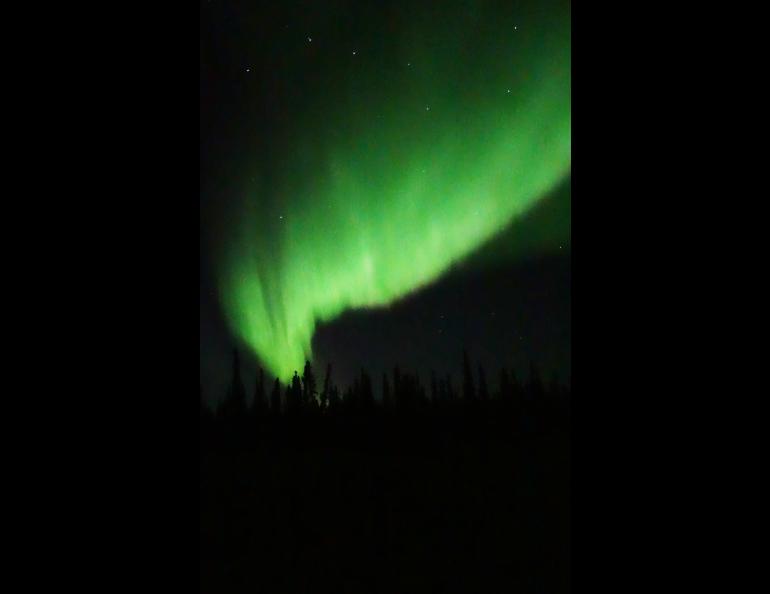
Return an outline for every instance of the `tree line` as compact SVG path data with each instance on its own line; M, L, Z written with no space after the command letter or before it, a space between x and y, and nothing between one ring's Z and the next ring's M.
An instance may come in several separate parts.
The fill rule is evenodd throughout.
M375 398L374 380L366 370L361 369L351 384L342 389L334 382L332 365L328 364L320 383L310 361L306 361L301 376L297 371L284 387L277 376L271 383L261 367L249 391L243 380L239 355L236 350L233 355L231 377L225 398L214 409L205 404L201 387L201 436L204 447L226 443L244 445L299 427L304 428L300 439L309 438L318 427L333 426L337 436L353 424L366 424L372 430L372 423L398 425L400 431L411 422L419 432L437 431L437 424L473 427L478 435L497 429L503 432L525 431L545 425L567 425L571 387L554 380L545 383L537 366L531 363L528 376L521 380L513 370L501 368L493 380L489 382L483 364L473 366L467 352L463 352L462 373L459 386L455 385L449 373L441 376L432 371L426 384L417 373L403 371L397 366L380 377L379 398Z

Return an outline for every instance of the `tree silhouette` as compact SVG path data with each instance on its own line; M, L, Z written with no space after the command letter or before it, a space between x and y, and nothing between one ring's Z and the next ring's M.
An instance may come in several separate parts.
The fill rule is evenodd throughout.
M332 384L330 388L329 397L329 409L330 413L337 413L341 406L341 400L339 392L337 386Z
M230 384L225 399L219 408L219 415L227 419L234 420L240 420L243 416L247 409L245 388L241 377L239 356L237 350L234 349Z
M371 411L374 407L374 397L371 379L365 370L361 369L360 384L360 394L361 406L364 411Z
M541 374L537 366L534 362L530 363L529 371L528 392L531 399L536 400L541 399L545 391Z
M397 365L393 370L393 385L394 395L397 402L401 391L400 380L400 371Z
M252 409L254 416L258 418L262 415L264 410L266 407L266 403L264 370L260 367L258 371L253 401L252 404Z
M302 401L303 405L313 407L317 405L316 397L317 395L316 380L309 360L306 360L302 377Z
M434 405L438 403L439 399L439 391L438 384L435 371L431 369L431 400Z
M517 400L521 400L523 388L516 374L515 370L511 370L510 378L512 397Z
M463 350L463 398L467 401L474 401L476 396L473 377L470 363L467 352Z
M287 387L287 396L289 399L289 404L288 406L289 410L296 413L302 408L302 394L303 394L301 382L296 370L292 379L291 385Z
M447 383L445 378L441 378L443 379L438 380L438 403L442 405L446 404L449 400Z
M281 414L281 389L280 382L278 377L276 377L273 387L271 397L270 406L271 412L275 415Z
M330 362L327 366L323 387L320 399L321 399L320 405L322 410L326 410L329 404L331 396L331 373L332 367Z
M295 397L295 393L292 388L292 384L287 384L284 395L284 406L287 414L290 415L296 414L297 410L298 402L295 398L299 398L299 396ZM295 372L295 377L297 377Z
M392 399L390 385L388 378L386 373L383 373L383 382L382 380L383 391L382 404L385 409L389 409L392 404Z
M457 397L452 384L451 375L447 374L445 379L446 391L446 395L447 401L454 401Z
M479 399L485 403L489 398L488 388L487 386L485 374L480 362L478 366L479 388Z
M378 402L375 398L371 377L365 368L361 368L350 385L342 389L332 382L332 363L327 364L322 392L318 393L312 364L306 360L302 376L296 371L286 386L276 376L269 400L265 396L265 371L259 367L256 377L253 402L248 406L241 376L241 365L238 352L233 350L232 373L226 396L213 414L203 402L203 390L200 386L202 439L217 440L228 447L240 444L254 448L273 431L270 426L283 412L290 417L299 415L308 419L322 411L327 428L352 417L359 418L365 427L367 418L376 418L378 409L396 413L382 418L383 422L399 424L410 418L421 423L453 418L456 422L466 423L471 433L480 431L486 423L477 423L487 416L494 425L496 416L504 415L514 422L508 425L511 431L528 431L542 427L541 417L549 415L565 423L569 413L569 387L560 384L557 377L550 375L546 385L535 362L531 362L526 383L520 383L513 368L500 368L498 389L491 395L485 368L479 361L476 373L472 373L467 352L463 350L462 387L460 400L449 373L440 378L433 369L429 373L429 383L422 383L420 374L394 365L392 375L385 371L382 375L382 399ZM304 434L309 437L315 430L311 422ZM436 414L435 419L427 422L429 410ZM293 419L286 427L295 426Z
M504 366L500 371L499 390L500 399L505 403L510 404L513 399L513 392L511 380L507 370Z

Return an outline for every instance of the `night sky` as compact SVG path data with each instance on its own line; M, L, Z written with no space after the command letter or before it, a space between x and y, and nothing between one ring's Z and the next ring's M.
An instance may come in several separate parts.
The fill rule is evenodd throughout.
M377 389L381 373L398 364L404 369L459 377L463 349L483 364L493 387L501 364L523 375L534 360L546 376L569 381L570 369L570 14L567 2L256 2L213 0L201 2L200 145L200 345L201 385L207 400L223 397L234 346L241 352L249 379L259 363L284 381L309 357L320 371L331 360L336 381L346 384L362 366L374 374Z

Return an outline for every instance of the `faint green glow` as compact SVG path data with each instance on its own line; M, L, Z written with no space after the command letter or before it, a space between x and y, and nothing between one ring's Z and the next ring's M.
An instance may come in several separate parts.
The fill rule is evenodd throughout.
M384 306L436 280L455 262L463 259L525 212L568 174L571 160L570 67L569 13L543 14L516 28L505 22L483 27L458 17L444 35L436 33L424 43L404 43L403 71L360 68L335 75L334 90L325 97L309 98L289 142L276 147L278 170L267 173L253 166L262 183L244 190L241 203L222 230L224 246L217 263L221 301L232 332L248 345L269 369L286 381L311 355L311 341L317 323L334 319L346 309Z

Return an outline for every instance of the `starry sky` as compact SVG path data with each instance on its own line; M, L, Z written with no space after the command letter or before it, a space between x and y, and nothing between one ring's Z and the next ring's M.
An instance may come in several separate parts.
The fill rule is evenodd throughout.
M394 365L458 376L463 347L494 376L501 364L523 373L531 360L565 380L570 376L570 182L571 144L569 3L546 0L538 2L270 2L206 0L201 3L200 58L200 328L201 386L209 399L217 400L225 390L232 347L239 348L249 375L261 364L284 381L309 357L319 368L332 361L337 381L347 382L362 365L377 375Z

